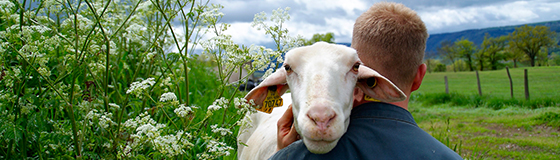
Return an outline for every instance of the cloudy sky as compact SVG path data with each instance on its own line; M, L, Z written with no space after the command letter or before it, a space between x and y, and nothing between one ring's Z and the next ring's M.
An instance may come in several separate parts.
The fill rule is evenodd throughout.
M285 24L292 36L298 34L308 39L315 33L334 32L336 42L351 42L351 36L354 20L378 0L213 0L212 3L219 3L225 7L222 11L225 15L221 21L232 25L228 33L233 37L235 42L249 45L270 43L272 39L265 36L263 32L250 27L255 14L263 11L270 15L274 9L290 7L291 20ZM430 34L443 33L482 28L523 24L527 23L560 20L560 0L528 0L524 1L506 0L395 0L395 2L401 3L416 11L425 23Z

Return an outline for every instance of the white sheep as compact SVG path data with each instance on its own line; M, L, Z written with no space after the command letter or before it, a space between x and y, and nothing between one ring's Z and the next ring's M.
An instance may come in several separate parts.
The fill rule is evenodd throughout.
M275 153L277 145L277 121L283 114L289 104L293 104L294 123L296 130L301 137L308 150L313 153L322 154L327 153L335 147L339 139L346 131L349 124L349 118L353 104L354 97L361 99L364 94L381 101L388 102L400 101L406 99L405 94L391 82L372 69L362 65L355 50L346 46L319 42L313 45L294 49L286 54L283 66L268 77L259 85L248 93L245 98L249 100L253 100L258 107L262 107L269 101L267 97L275 94L282 95L283 106L275 108L271 114L261 112L245 115L252 120L252 128L241 128L238 139L238 158L243 160L254 159L267 159ZM292 94L284 94L289 87Z

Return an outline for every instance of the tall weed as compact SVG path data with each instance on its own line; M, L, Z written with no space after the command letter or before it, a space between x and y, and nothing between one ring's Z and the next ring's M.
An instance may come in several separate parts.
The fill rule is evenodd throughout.
M289 19L288 10L278 9L269 17L264 12L256 15L253 26L267 31L277 44L275 50L256 45L246 46L237 44L225 32L230 25L220 22L222 5L211 4L206 0L151 1L139 0L106 1L96 0L63 1L59 0L32 0L14 1L0 0L0 135L0 159L54 158L121 159L127 158L136 159L213 159L232 158L236 145L237 128L248 123L239 121L245 113L254 111L235 88L247 78L232 83L227 80L235 72L243 69L250 74L258 70L262 70L286 51L300 44L299 38L287 36L288 30L280 26Z

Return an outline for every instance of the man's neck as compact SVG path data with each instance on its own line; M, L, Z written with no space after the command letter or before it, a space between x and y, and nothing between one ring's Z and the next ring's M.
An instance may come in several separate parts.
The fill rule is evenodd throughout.
M400 107L406 110L408 110L408 108L409 96L406 96L408 97L404 100L399 102L393 102L388 104L392 104ZM371 102L364 99L360 100L362 101L356 101L355 99L353 106L355 107L365 103Z
M409 100L407 96L407 99L403 101L397 102L393 102L389 104L392 104L398 106L405 109L406 110L408 110L408 104Z

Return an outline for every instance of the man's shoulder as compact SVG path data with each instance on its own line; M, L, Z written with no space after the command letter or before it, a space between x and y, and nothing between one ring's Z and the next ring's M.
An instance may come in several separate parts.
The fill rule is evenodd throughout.
M347 131L341 138L334 149L326 154L314 154L309 152L302 141L297 141L275 154L271 159L371 159L462 159L459 155L417 126L409 112L400 108L395 108L389 104L373 103L365 106L353 109L349 126Z

